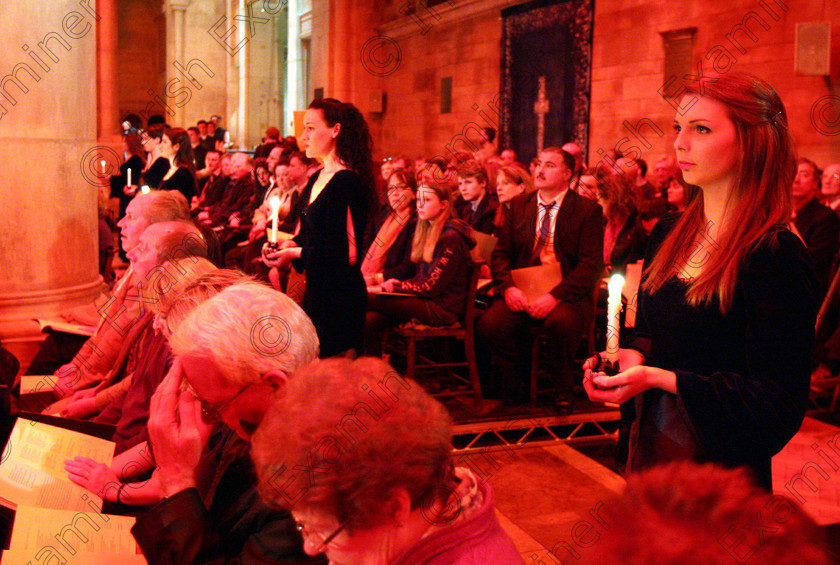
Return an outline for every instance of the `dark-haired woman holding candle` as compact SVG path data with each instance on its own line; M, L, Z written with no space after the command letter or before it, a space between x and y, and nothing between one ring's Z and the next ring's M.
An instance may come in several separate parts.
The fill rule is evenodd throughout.
M307 199L300 215L300 232L294 239L285 241L277 251L264 247L264 261L268 267L281 267L294 260L297 271L305 271L306 287L302 306L315 324L321 344L321 357L329 357L353 350L358 353L362 352L367 296L366 286L360 268L364 256L363 239L371 206L375 199L371 154L372 140L365 119L355 106L332 99L319 99L312 102L304 115L304 128L301 138L308 156L322 159L325 167L314 174L301 196Z

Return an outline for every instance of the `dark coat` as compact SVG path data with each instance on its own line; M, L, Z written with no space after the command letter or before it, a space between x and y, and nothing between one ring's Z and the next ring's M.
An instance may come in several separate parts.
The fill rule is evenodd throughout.
M563 281L551 291L552 296L559 301L575 302L580 301L592 301L593 290L603 270L603 217L601 207L596 203L570 190L566 193L557 215L554 238L554 249L561 266ZM493 277L498 283L500 292L513 285L510 270L539 265L539 256L535 254L538 191L517 196L511 201L510 208L504 215L502 225L498 230L499 240L492 256Z

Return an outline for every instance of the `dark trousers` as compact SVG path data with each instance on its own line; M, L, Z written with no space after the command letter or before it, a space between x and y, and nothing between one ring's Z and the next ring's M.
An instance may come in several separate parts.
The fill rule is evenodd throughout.
M492 353L493 365L500 375L503 394L523 401L529 382L529 366L531 338L529 329L533 327L543 327L547 333L549 345L549 358L560 396L571 393L574 385L572 366L574 355L580 343L587 319L586 310L582 303L560 302L545 319L534 319L526 312L512 312L503 299L499 297L479 320L477 326L478 337Z
M409 321L413 319L423 324L438 327L451 325L459 320L459 316L441 307L430 299L420 297L394 296L370 294L368 298L368 311L366 316L365 339L365 354L380 357L382 352L382 342L385 330L392 325Z

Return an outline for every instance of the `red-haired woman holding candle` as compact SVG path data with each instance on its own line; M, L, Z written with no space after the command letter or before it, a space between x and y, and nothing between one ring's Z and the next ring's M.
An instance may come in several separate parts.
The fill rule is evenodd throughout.
M771 85L751 75L735 72L708 78L690 86L679 104L686 110L675 115L675 151L686 182L701 189L682 214L665 216L652 231L639 297L635 332L619 353L620 373L611 377L601 372L601 356L586 361L584 383L591 400L619 403L630 402L634 410L629 435L628 471L633 472L670 460L690 459L751 468L759 484L771 491L770 460L799 429L805 413L817 301L817 285L802 242L786 228L791 209L790 188L796 168L793 144L783 103Z

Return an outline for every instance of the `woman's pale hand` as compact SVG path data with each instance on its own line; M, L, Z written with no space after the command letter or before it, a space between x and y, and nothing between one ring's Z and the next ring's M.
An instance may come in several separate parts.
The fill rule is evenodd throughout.
M281 268L286 266L293 260L299 258L301 253L301 248L296 246L293 241L289 240L283 242L279 248L270 248L267 242L263 247L262 252L263 261L265 265L272 268L274 267Z
M124 194L131 196L135 195L136 191L137 191L138 187L137 185L126 185L123 189Z
M85 457L78 456L71 460L65 460L64 468L68 473L70 481L111 502L116 502L116 496L121 482L111 468L106 465Z
M269 267L280 267L279 259L281 250L276 247L271 247L267 241L263 246L261 251L264 264Z
M627 349L621 348L618 352L618 356L619 370L626 370L635 366L644 364L645 360L644 356L638 351L634 349ZM582 366L585 372L590 370L597 371L601 371L603 367L602 363L608 359L607 352L603 351L587 359Z
M673 372L658 368L641 365L637 365L614 376L608 376L602 372L594 373L588 370L583 382L587 394L591 401L620 404L651 388L660 388L669 392L676 394L676 376Z
M604 375L604 362L608 359L607 353L604 351L594 355L586 360L583 364L584 374L583 383L589 395L589 388L596 389L601 388L597 384L593 384L593 378L599 375ZM645 360L644 356L638 351L633 349L619 349L618 354L618 369L624 371L643 364ZM615 402L612 400L597 400L603 402ZM590 399L595 400L590 394Z

